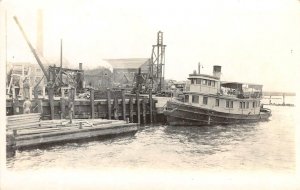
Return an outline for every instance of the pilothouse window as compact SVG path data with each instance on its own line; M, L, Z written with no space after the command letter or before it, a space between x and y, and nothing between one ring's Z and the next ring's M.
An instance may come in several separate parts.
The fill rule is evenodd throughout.
M208 97L203 97L203 104L206 105L207 105L208 101Z
M226 108L229 108L229 100L226 100Z
M216 99L215 104L216 107L219 107L219 99Z
M211 81L211 86L215 87L215 81Z
M192 95L192 103L199 103L199 96L195 95Z
M233 108L233 101L226 100L226 108Z

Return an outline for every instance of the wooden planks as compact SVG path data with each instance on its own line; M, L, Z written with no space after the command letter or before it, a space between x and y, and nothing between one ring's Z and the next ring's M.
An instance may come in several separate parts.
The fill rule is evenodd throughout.
M34 113L30 114L25 114L9 116L6 117L7 121L6 126L7 130L20 129L25 128L38 127L40 123L40 113Z
M95 115L95 111L94 96L94 90L92 87L90 90L90 102L91 106L90 104L91 108L91 117L93 120Z
M111 93L110 89L107 89L107 107L108 105L107 110L108 119L111 119L111 109L112 111L111 102Z
M135 133L138 129L138 124L129 124L122 120L91 119L81 120L83 119L73 120L72 125L68 120L64 119L62 120L53 120L41 121L39 126L23 127L17 130L14 129L7 134L7 145L15 148L16 149L31 146L37 146L48 143L54 143L72 140L76 140L95 137L100 136L111 135L115 135L123 133Z

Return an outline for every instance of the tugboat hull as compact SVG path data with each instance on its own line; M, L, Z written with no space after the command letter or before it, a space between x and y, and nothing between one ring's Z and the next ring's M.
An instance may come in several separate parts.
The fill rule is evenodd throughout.
M255 114L235 114L220 112L210 109L203 108L185 104L180 102L168 101L164 113L167 118L168 124L173 125L191 126L214 125L221 125L232 124L249 123L262 121L266 121L271 115L271 111L268 109L262 108L259 113Z

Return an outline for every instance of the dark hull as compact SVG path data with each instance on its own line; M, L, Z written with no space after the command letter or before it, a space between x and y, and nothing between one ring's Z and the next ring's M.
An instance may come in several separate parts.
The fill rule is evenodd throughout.
M232 124L249 123L262 121L266 121L271 115L271 111L267 109L263 109L258 113L254 115L240 114L234 114L219 112L214 110L202 108L197 107L176 102L169 101L167 104L166 109L163 113L166 115L168 124L173 125L193 126L210 125L219 125Z

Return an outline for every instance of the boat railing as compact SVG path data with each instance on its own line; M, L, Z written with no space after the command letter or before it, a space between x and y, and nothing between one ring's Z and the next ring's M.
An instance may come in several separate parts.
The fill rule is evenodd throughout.
M257 98L261 98L262 96L263 95L259 92L249 93L250 92L246 92L242 93L239 93L237 96L237 98L245 99L252 98L256 99Z
M246 92L240 91L233 89L234 90L230 89L229 90L227 89L225 90L223 89L220 90L220 95L225 95L231 97L236 97L242 99L255 98L253 99L257 98L261 98L262 97L262 93L260 92Z

